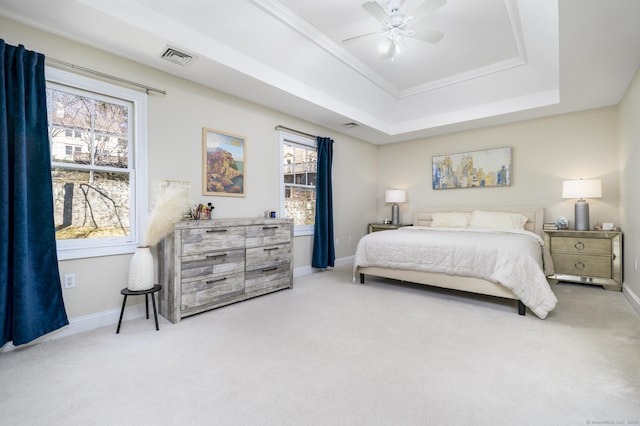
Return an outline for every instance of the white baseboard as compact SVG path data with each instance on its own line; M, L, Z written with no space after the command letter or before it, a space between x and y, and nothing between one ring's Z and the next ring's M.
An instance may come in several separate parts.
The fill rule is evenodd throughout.
M68 319L70 320L68 325L23 345L16 347L10 341L0 349L0 353L12 351L18 348L22 348L41 343L104 327L111 326L115 332L120 313L120 308L107 311ZM144 317L146 313L144 302L136 304L127 305L123 318L123 322ZM150 305L150 317L152 314L152 309Z
M314 270L309 266L303 266L305 267L295 268L293 271L293 278L298 278L307 275L311 274Z
M625 283L623 283L623 293L629 302L636 312L640 315L640 297Z
M309 265L299 268L295 268L293 272L293 277L296 278L308 275L314 272L314 268ZM354 256L350 256L342 258L335 260L335 267L347 265L352 265L354 260Z
M335 265L336 267L340 266L349 265L353 265L354 260L355 256L352 256L354 255L342 258L336 260Z

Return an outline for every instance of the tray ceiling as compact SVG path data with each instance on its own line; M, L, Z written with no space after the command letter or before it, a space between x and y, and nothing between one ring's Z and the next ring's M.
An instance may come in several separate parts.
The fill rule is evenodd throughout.
M409 38L405 50L391 60L381 60L377 49L378 37L363 38L344 45L341 40L379 30L382 25L361 7L362 0L241 0L229 1L181 0L59 0L51 3L32 0L0 0L0 14L102 49L176 75L374 143L387 143L477 127L618 103L640 63L640 31L632 18L640 15L640 2L629 0L482 0L451 0L414 25L444 32L444 38L434 45ZM187 66L170 63L160 57L170 47L195 57ZM410 15L421 0L404 0L401 9ZM354 121L358 127L341 126Z

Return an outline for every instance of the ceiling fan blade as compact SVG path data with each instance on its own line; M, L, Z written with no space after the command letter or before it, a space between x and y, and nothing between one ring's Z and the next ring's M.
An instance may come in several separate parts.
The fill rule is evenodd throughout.
M375 1L370 1L362 4L362 7L379 21L384 22L389 20L389 16L385 10Z
M440 41L444 36L443 32L422 28L414 28L412 37L418 40L430 43L436 43Z
M441 7L447 3L447 0L424 0L424 2L419 5L414 11L411 15L413 16L415 21L417 21L425 17L429 13Z
M381 59L385 60L388 59L392 59L395 55L396 51L396 47L394 42L390 43L389 47L387 51L381 55Z
M342 40L341 44L347 44L357 40L374 36L380 36L382 32L377 31L375 32L368 33L353 37Z

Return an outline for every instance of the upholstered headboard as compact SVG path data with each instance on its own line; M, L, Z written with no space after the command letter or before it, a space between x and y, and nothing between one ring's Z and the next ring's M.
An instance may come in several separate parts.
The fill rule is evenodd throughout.
M437 212L467 212L471 213L475 210L479 210L495 212L500 212L519 213L528 218L524 229L541 235L542 233L544 218L544 208L540 207L500 206L481 207L441 207L419 208L415 210L413 224L416 226L431 226L432 218L432 213Z

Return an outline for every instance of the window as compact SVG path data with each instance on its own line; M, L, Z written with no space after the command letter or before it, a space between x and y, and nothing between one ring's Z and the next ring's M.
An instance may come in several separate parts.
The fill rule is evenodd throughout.
M281 155L281 211L284 212L283 216L294 220L294 235L313 235L315 218L316 194L317 152L315 139L281 131L279 132Z
M59 260L66 259L107 255L133 252L140 238L142 215L146 210L146 99L145 94L52 68L47 68L47 101L53 189L54 217Z

